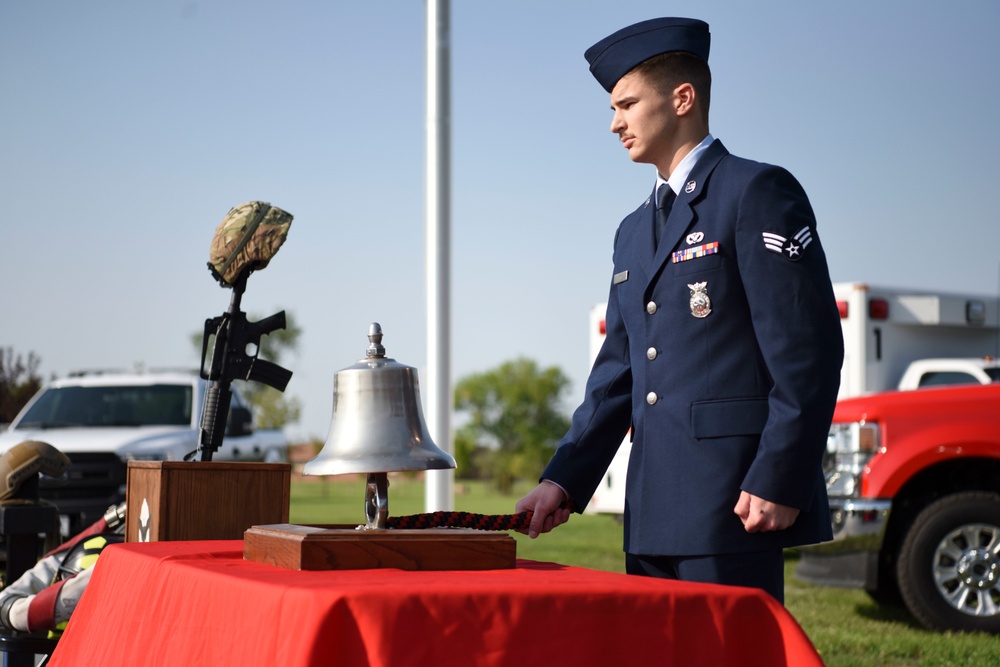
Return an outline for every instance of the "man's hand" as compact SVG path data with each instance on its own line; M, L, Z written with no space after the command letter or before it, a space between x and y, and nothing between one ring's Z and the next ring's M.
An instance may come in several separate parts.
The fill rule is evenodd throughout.
M539 534L549 532L556 527L568 521L571 513L569 509L561 507L567 499L566 494L561 487L544 479L540 484L516 504L515 512L533 511L533 515L528 530L519 530L534 540Z
M799 513L798 509L764 500L745 491L741 491L741 495L734 509L735 514L740 517L747 533L778 531L790 527L795 521Z

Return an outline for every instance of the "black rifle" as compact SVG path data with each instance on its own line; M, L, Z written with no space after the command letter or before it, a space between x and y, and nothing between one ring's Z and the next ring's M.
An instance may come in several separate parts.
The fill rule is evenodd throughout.
M292 372L274 363L258 358L261 337L286 326L285 311L280 312L257 322L250 322L240 307L247 280L252 270L246 268L233 283L233 292L229 308L222 316L206 319L202 350L201 377L212 382L207 392L203 409L199 448L202 461L211 461L213 453L221 446L227 425L232 394L231 383L235 379L261 382L283 392L292 376ZM206 360L209 338L215 336L210 369L206 374Z

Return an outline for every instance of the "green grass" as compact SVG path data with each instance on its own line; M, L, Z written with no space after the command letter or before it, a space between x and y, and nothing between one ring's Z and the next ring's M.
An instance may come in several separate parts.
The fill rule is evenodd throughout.
M828 667L955 667L1000 665L1000 637L986 634L935 633L924 630L901 608L877 606L862 590L817 587L794 577L795 553L790 551L786 567L786 606L813 642ZM569 523L535 540L511 532L517 543L517 557L623 573L621 526L611 516L573 515ZM290 519L293 523L364 524L364 480L360 478L323 477L292 483ZM455 486L455 509L486 514L508 514L513 512L516 501L531 488L528 484L518 486L512 496L504 497L483 483L459 481ZM424 481L415 475L390 474L389 511L392 517L424 512Z
M937 633L926 630L915 621L903 607L878 606L863 590L814 586L797 579L793 574L795 562L792 556L786 561L786 605L818 649L828 667L954 667L1000 665L1000 636L977 633Z

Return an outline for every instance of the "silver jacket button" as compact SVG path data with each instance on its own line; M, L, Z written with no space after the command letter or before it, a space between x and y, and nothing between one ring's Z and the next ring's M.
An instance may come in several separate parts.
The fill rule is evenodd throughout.
M646 353L648 360L652 361L656 359L657 355L657 350L653 347L651 347L647 349L647 353Z
M657 309L657 305L655 302L651 301L647 303L646 307L647 313L651 315L655 313Z
M655 392L651 392L647 394L646 400L649 405L653 405L659 400Z

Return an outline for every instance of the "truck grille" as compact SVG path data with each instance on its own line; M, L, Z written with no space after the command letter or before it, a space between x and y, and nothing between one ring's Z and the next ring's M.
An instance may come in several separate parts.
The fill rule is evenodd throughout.
M126 464L113 453L68 453L71 464L66 475L62 478L40 477L39 496L57 506L61 515L65 516L63 529L68 531L66 536L73 536L102 517L108 507L124 501L127 472Z

